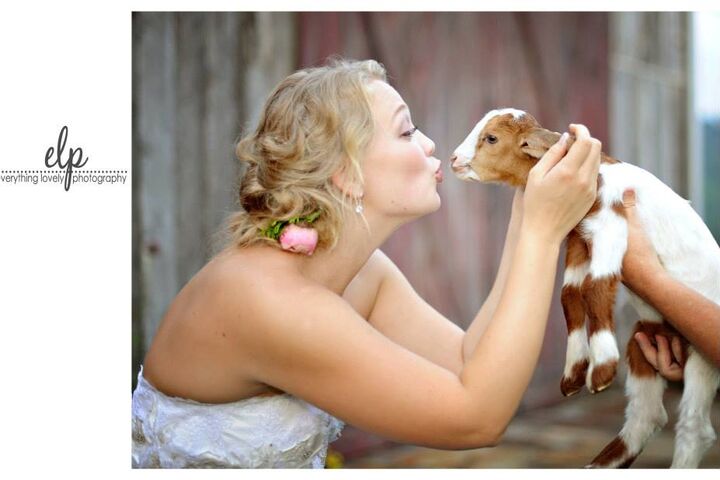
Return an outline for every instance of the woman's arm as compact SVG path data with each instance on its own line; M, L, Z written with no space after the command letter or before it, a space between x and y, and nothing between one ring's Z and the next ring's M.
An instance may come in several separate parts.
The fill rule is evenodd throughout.
M495 312L506 283L513 254L519 239L522 216L523 190L518 189L513 200L512 212L502 256L496 279L489 295L466 332L445 317L420 297L399 269L383 252L376 250L343 295L353 305L372 304L366 317L371 324L388 338L459 376L465 364L469 359Z
M515 192L512 205L511 216L508 226L502 255L495 281L488 296L464 336L462 346L462 352L463 362L467 361L471 356L479 339L483 334L494 314L505 286L513 255L517 245L522 217L523 190L518 188Z
M697 349L713 364L720 367L720 306L670 276L663 268L651 243L644 233L642 225L635 212L635 192L627 191L623 199L628 226L628 248L623 263L623 282L633 291L656 309ZM653 356L661 353L653 350L646 338L640 337L639 342L648 359L652 364ZM667 340L657 340L665 353L663 364L667 365Z

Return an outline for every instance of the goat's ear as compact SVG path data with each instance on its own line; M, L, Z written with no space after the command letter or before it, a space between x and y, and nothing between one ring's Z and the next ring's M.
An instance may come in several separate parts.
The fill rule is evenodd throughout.
M521 150L531 156L540 159L550 147L558 141L561 135L559 133L550 131L542 128L534 128L525 134L525 135L522 139Z

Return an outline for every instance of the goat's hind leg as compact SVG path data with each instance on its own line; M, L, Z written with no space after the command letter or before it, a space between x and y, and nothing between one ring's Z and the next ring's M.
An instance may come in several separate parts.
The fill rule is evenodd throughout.
M628 367L625 390L628 401L625 412L625 423L618 436L603 449L588 467L595 468L628 468L642 451L649 439L667 423L667 414L663 404L663 396L666 386L666 382L647 361L638 344L634 339L634 334L639 331L643 331L651 338L658 333L662 323L654 322L638 322L627 347L626 356Z
M697 468L704 454L717 438L711 422L710 413L720 380L720 372L706 361L697 351L690 347L687 361L684 370L684 388L682 397L679 407L679 418L675 427L676 433L675 449L672 468Z
M568 237L563 286L561 296L561 301L568 331L566 362L560 388L563 395L568 396L575 394L585 385L585 378L589 363L588 356L588 342L585 324L585 308L582 296L581 287L589 269L589 255L587 246L580 236L576 231L572 231Z

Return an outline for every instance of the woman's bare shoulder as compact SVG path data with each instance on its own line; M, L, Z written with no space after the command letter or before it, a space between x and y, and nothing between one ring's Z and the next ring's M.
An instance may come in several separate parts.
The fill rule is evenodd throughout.
M323 289L318 284L302 276L283 256L283 252L275 252L271 249L256 249L248 248L231 254L216 257L208 266L207 276L204 280L205 286L215 292L213 303L216 308L220 308L240 328L250 326L262 320L262 315L257 315L269 304L280 302L292 302L294 298L306 294L308 290Z
M282 263L275 262L272 256L264 257L253 252L238 251L213 257L181 290L168 308L145 359L145 376L156 386L173 395L207 402L231 401L263 393L271 389L251 376L246 367L253 360L248 346L254 343L263 330L262 324L267 305L282 300L282 292L294 293L293 282L299 282L283 268Z

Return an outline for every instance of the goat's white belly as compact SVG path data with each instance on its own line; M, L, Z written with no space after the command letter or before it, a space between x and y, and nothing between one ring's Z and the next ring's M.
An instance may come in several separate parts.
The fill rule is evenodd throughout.
M720 248L701 218L691 207L688 202L650 173L630 163L602 164L600 169L603 179L603 184L599 193L603 207L595 223L590 219L588 234L593 240L609 228L619 235L626 234L626 229L612 228L609 222L625 221L612 211L612 204L622 203L622 193L628 188L635 188L637 201L636 210L645 230L665 268L672 276L720 305ZM642 318L660 319L655 311L632 293L631 300ZM616 238L614 242L625 253L625 243Z

